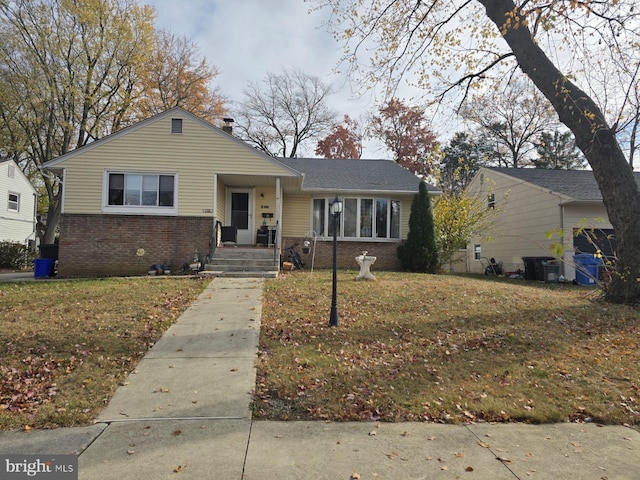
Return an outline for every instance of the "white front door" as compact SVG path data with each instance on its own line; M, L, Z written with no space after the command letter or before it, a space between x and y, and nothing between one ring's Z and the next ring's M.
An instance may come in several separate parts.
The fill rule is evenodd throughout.
M253 200L253 189L241 189L235 188L233 189L228 189L227 196L227 218L230 219L229 225L237 227L237 240L239 245L252 245L254 241Z

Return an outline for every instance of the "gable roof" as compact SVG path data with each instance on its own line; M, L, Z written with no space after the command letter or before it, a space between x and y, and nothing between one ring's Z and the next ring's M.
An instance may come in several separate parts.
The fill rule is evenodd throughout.
M336 159L314 158L278 158L279 161L292 168L304 175L302 191L333 192L374 192L417 193L421 179L391 160L369 159ZM435 194L440 191L427 183L428 191Z
M584 202L602 202L603 200L599 187L591 170L558 170L530 168L484 167L488 170L504 174L565 196L570 197L575 201ZM640 186L640 172L634 172L636 181Z
M146 119L80 147L49 161L44 164L42 168L49 169L56 168L61 163L82 153L135 131L157 121L178 114L185 116L209 129L213 135L217 135L223 138L227 141L232 142L244 149L249 153L260 158L289 172L293 177L300 173L293 171L278 159L271 156L254 148L238 138L225 132L221 129L192 113L180 107L174 107L170 109L152 116Z

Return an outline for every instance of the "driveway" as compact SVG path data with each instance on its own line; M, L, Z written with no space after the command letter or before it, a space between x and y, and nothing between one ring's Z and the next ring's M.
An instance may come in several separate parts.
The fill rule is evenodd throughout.
M8 282L25 281L34 280L34 272L0 272L0 282Z

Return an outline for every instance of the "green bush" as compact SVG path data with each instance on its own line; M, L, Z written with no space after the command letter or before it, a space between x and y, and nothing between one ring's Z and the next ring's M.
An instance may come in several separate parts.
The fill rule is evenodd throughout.
M0 268L17 269L26 269L30 267L36 255L36 252L23 244L15 243L5 241L0 243Z

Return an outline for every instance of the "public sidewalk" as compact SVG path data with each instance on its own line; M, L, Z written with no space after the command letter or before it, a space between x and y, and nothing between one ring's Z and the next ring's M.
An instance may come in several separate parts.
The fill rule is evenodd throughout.
M100 480L213 479L217 480L300 479L448 479L461 478L494 479L637 479L640 471L640 433L627 427L600 427L594 424L564 424L536 426L518 424L457 426L420 423L349 423L252 421L249 405L255 382L255 365L261 315L262 279L216 278L149 352L113 398L94 426L30 432L0 432L0 453L33 454L75 453L79 455L79 480Z

